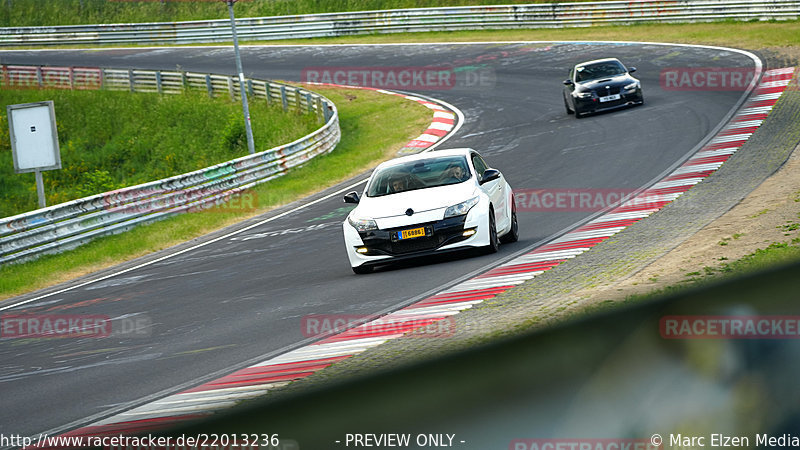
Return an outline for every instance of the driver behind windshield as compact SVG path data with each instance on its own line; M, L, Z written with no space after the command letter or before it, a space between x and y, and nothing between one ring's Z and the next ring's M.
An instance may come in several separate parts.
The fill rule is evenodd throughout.
M466 180L466 173L462 165L455 163L450 163L444 173L444 182L457 183Z

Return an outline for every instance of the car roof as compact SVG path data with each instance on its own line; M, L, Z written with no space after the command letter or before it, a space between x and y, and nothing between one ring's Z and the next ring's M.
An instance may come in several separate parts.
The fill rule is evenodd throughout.
M574 66L576 67L583 66L596 63L604 62L608 62L612 61L619 62L621 63L618 58L604 58L602 59L598 59L579 63Z
M470 148L456 148L452 149L438 150L419 153L412 155L398 157L382 163L376 168L382 168L404 163L411 161L417 161L436 158L444 156L468 156L470 152L477 152Z

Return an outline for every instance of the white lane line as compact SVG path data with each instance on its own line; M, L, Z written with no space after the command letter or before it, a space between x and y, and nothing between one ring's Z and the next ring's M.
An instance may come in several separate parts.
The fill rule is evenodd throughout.
M671 175L677 175L689 173L708 171L714 171L718 169L724 162L715 162L713 163L697 164L693 164L682 166L674 171Z
M731 142L738 141L746 141L753 133L744 133L742 134L730 135L720 136L713 138L708 144L715 144Z
M598 230L594 230L568 233L568 234L551 242L551 244L556 244L579 240L612 236L627 227L621 226L619 227L611 227Z
M676 180L660 182L652 186L649 190L655 190L669 188L674 187L691 186L696 184L700 182L706 178L704 177L699 177L695 178L688 178Z
M606 222L609 221L625 220L634 219L641 219L647 217L660 209L654 207L650 209L646 209L639 211L612 213L602 216L589 222L589 224Z

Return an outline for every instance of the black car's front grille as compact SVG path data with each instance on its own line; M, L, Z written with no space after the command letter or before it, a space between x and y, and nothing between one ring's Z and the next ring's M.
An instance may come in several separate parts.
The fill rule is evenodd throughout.
M619 94L621 89L617 86L618 87L610 87L610 89L606 89L605 87L602 87L595 90L595 92L598 97L604 97L606 96Z

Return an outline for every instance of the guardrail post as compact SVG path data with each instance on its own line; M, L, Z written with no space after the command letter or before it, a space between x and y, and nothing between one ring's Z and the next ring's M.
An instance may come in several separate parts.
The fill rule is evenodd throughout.
M313 111L313 107L311 95L309 92L306 92L305 97L306 109L306 113L310 113Z
M235 92L233 78L229 76L227 79L228 87L229 92L231 101L235 101Z
M207 91L210 98L213 98L214 94L213 84L212 83L210 74L206 74L205 78L206 82Z
M181 71L181 85L184 92L188 91L189 87L187 75L185 71Z
M135 80L132 68L128 70L129 84L130 92L135 92Z
M315 97L316 109L316 113L318 122L324 122L325 115L324 114L323 107L323 103L321 97L317 96Z
M105 78L106 80L105 73L105 69L100 69L100 90L105 89Z
M70 66L68 69L68 78L71 91L72 90L74 90L74 68Z
M252 81L253 80L248 79L246 80L247 90L247 94L251 97L255 97L254 92Z
M36 70L36 74L38 87L41 89L44 85L42 71L42 67L37 65Z
M281 93L281 97L283 109L284 111L288 111L288 101L286 93L286 87L285 85L281 85L280 91Z
M157 89L158 94L163 94L162 81L161 71L156 71L155 74Z
M332 111L329 108L327 104L328 103L323 103L324 119L326 124L329 121L332 115Z
M272 105L271 92L271 86L269 81L265 81L265 94L268 107Z

